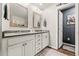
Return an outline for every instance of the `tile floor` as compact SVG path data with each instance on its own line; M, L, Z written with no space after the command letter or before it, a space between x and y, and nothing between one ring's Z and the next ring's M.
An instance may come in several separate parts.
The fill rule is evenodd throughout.
M75 47L69 46L64 44L63 47L63 49L65 49L72 52L75 52Z
M45 49L38 53L36 56L67 56L67 55L62 53L50 48L45 48Z

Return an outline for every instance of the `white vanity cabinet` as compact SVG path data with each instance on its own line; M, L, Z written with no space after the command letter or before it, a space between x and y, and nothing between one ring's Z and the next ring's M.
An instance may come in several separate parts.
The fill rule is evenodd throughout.
M25 35L23 36L19 36L15 37L5 38L3 40L3 49L2 47L3 51L3 55L14 56L31 56L35 55L35 35ZM6 43L6 44L5 45L5 43ZM5 51L5 52L4 53L4 51Z
M29 40L31 41L27 41L16 45L14 45L10 47L8 47L8 56L31 56L35 55L35 49L34 45L35 47L34 42L35 44L34 40Z
M42 49L49 45L49 33L48 32L46 33L42 33Z
M34 56L35 55L47 46L49 45L49 32L42 32L40 33L32 33L19 36L10 37L4 38L3 37L2 44L2 55L3 55L6 56L4 55L11 56Z
M25 36L21 36L20 40L21 38L21 43L23 39L23 43L19 46L16 48L15 47L16 51L18 50L18 52L16 52L14 53L19 53L17 54L22 53L20 55L28 56L32 56L35 55L35 36L33 35L29 35ZM18 36L18 38L19 38L19 37ZM18 43L18 45L19 45L19 44ZM15 50L14 49L14 51L15 51ZM19 50L20 50L21 51L19 51ZM8 51L8 53L9 53L9 52Z

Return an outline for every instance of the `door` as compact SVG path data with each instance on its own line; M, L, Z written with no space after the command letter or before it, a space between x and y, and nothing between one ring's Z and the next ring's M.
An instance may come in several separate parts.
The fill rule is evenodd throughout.
M24 51L23 46L24 48L23 44L18 44L16 45L15 45L8 47L8 56L23 56L24 54L23 53Z
M25 56L31 56L35 55L35 41L33 40L29 40L31 41L27 41L25 42L24 53Z
M74 17L75 13L75 7L73 7L68 9L67 9L63 11L63 42L75 45L75 15Z
M63 30L63 14L60 9L58 12L59 17L58 15L59 20L58 18L59 25L58 23L59 27L59 30L58 28L59 32L59 40L58 43L59 41L58 48L61 48L63 44L63 32L62 34Z

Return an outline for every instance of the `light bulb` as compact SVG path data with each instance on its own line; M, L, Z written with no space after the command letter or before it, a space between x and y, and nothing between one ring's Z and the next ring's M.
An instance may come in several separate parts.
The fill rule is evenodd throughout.
M40 3L40 6L44 4Z

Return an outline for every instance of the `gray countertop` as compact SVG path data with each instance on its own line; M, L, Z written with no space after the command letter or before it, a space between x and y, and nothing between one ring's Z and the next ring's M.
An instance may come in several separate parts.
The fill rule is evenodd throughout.
M3 31L2 34L2 38L13 37L18 36L31 35L36 34L50 32L47 30L38 30L34 31L26 30L12 30L10 31Z

